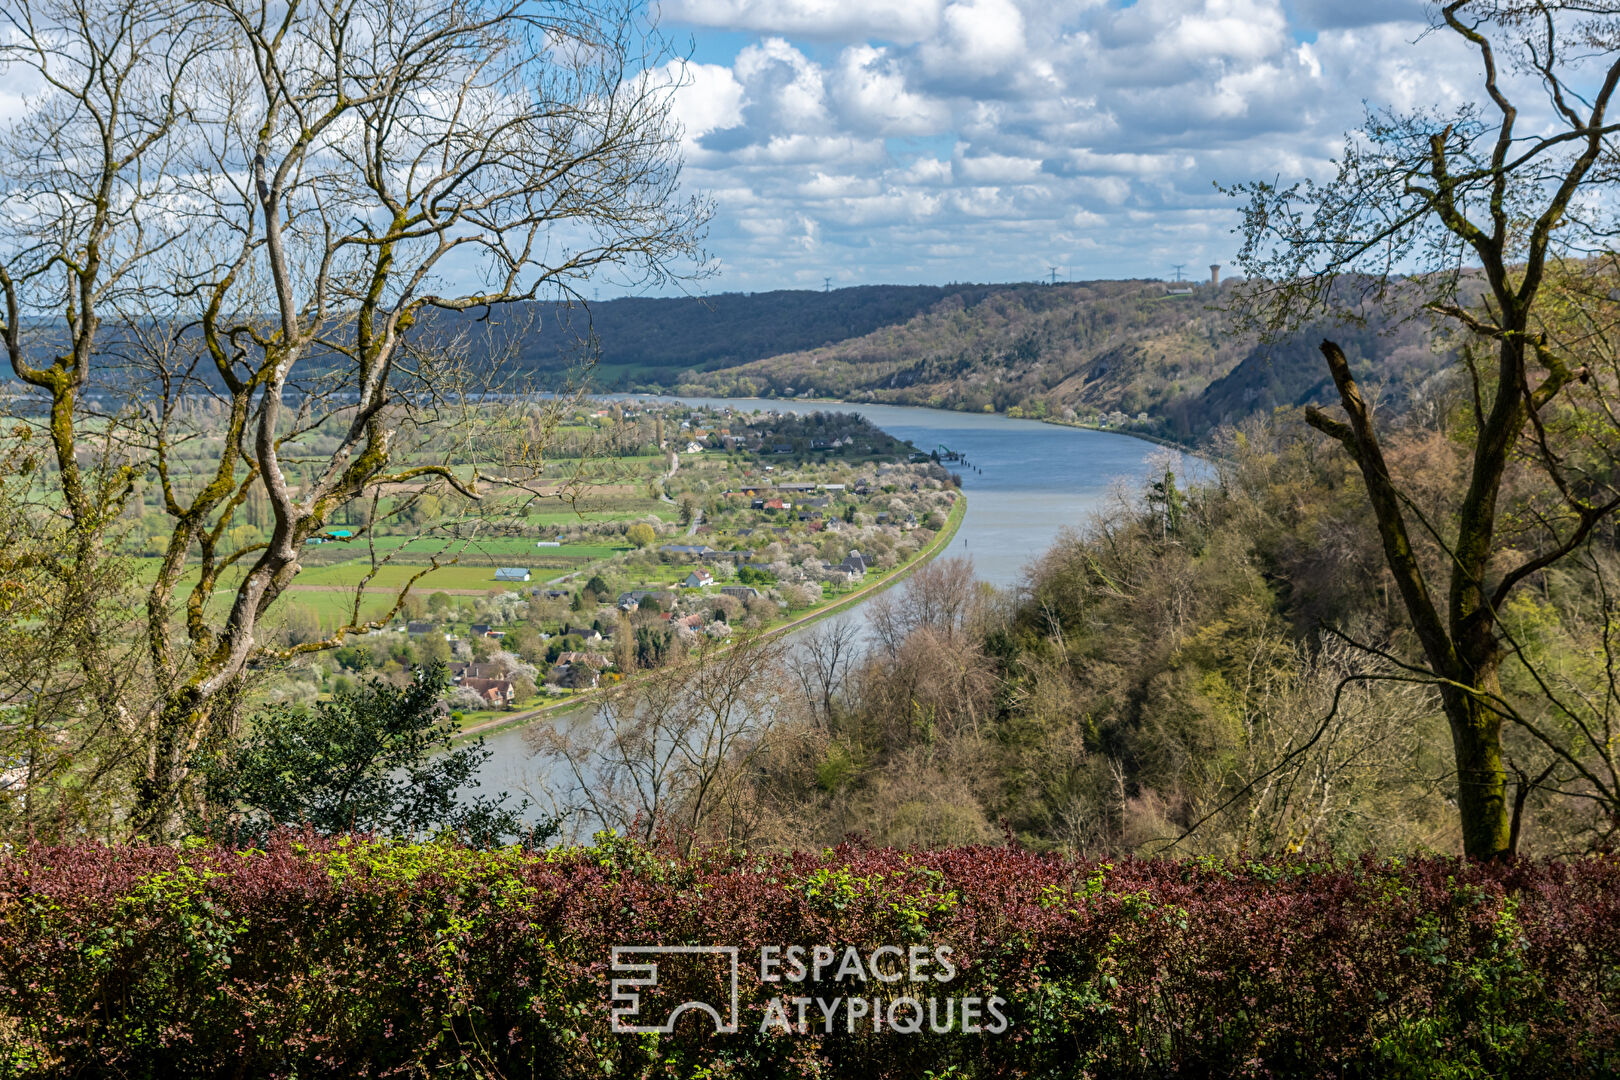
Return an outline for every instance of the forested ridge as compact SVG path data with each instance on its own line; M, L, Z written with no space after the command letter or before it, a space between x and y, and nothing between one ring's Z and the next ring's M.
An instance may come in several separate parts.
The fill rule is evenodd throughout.
M783 290L749 293L728 292L667 298L625 297L602 301L516 304L498 313L437 316L441 328L455 330L492 320L506 331L502 339L514 341L515 360L529 370L555 375L589 363L597 369L592 382L599 388L670 385L686 371L733 366L795 350L819 347L907 321L952 296L975 302L1005 286L963 284L948 286L872 285L829 291Z
M1238 284L1189 286L1143 279L1070 283L925 287L865 286L822 293L791 291L676 299L630 298L571 308L528 309L513 323L522 365L539 373L576 369L593 388L743 396L814 396L1131 425L1181 440L1194 440L1218 426L1278 407L1329 401L1334 387L1313 349L1324 333L1337 333L1354 359L1379 379L1395 402L1445 364L1445 348L1432 341L1429 320L1375 311L1364 325L1344 326L1327 322L1272 339L1237 329L1229 310Z

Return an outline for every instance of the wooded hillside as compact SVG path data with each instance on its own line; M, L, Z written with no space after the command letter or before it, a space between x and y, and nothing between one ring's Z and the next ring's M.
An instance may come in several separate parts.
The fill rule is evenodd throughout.
M1029 284L938 288L874 286L819 293L790 291L706 298L617 300L583 309L530 310L539 323L523 337L522 363L536 371L560 371L587 355L580 335L593 332L600 354L590 382L600 389L675 391L726 396L811 396L1107 422L1113 413L1172 438L1195 439L1217 426L1280 407L1331 400L1332 384L1314 349L1327 327L1312 327L1273 344L1234 330L1224 309L1233 289L1124 279L1048 286ZM1364 327L1333 327L1361 370L1368 371L1396 403L1442 365L1423 322L1392 324L1377 319Z

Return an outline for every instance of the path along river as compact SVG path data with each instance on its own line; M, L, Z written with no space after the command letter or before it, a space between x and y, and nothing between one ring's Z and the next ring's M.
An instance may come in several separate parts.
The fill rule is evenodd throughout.
M965 519L944 556L971 557L979 577L1001 587L1017 586L1025 566L1049 547L1063 528L1083 528L1120 478L1139 491L1146 478L1148 457L1161 448L1129 436L985 414L974 414L912 407L753 399L682 398L689 403L742 410L841 411L860 413L881 429L928 452L941 445L964 455L968 464L946 466L961 473L968 502ZM485 743L494 753L481 772L481 792L528 793L537 804L548 805L546 770L530 757L522 730L508 730L489 736ZM864 618L859 605L837 617L858 620ZM550 723L581 722L582 710ZM612 395L623 400L636 395Z

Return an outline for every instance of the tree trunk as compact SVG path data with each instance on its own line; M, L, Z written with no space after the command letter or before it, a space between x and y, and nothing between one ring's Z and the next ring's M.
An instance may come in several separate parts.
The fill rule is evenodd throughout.
M1452 735L1457 776L1457 803L1465 856L1481 859L1500 859L1511 855L1509 814L1505 793L1505 773L1501 749L1501 717L1481 704L1477 697L1460 690L1446 689L1442 697Z
M1478 583L1488 559L1495 518L1495 495L1503 471L1493 456L1483 467L1476 461L1471 504L1481 508L1461 524L1455 550L1468 553L1475 562L1464 565L1460 556L1452 580L1449 620L1442 617L1433 602L1424 571L1409 537L1400 494L1389 474L1367 405L1339 345L1325 340L1321 347L1350 423L1340 423L1313 407L1306 408L1306 422L1341 442L1355 461L1363 477L1387 563L1430 668L1439 679L1443 707L1452 732L1458 785L1457 805L1466 856L1496 860L1510 855L1510 821L1506 803L1500 715L1486 707L1483 700L1496 695L1499 656L1493 632L1494 613L1483 602ZM1503 409L1497 427L1512 423L1514 414ZM1502 449L1509 443L1496 437Z

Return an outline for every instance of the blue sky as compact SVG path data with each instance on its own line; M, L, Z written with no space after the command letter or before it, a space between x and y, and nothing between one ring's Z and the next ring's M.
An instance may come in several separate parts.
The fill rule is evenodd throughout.
M1054 264L1065 278L1169 276L1178 262L1198 277L1236 253L1234 205L1213 187L1255 177L1322 175L1367 101L1399 108L1450 107L1473 96L1477 63L1446 35L1423 35L1428 20L1422 0L1057 0L662 0L663 29L693 50L675 108L685 130L686 182L717 200L709 244L721 273L696 287L705 292L892 282L1009 281L1042 278Z

